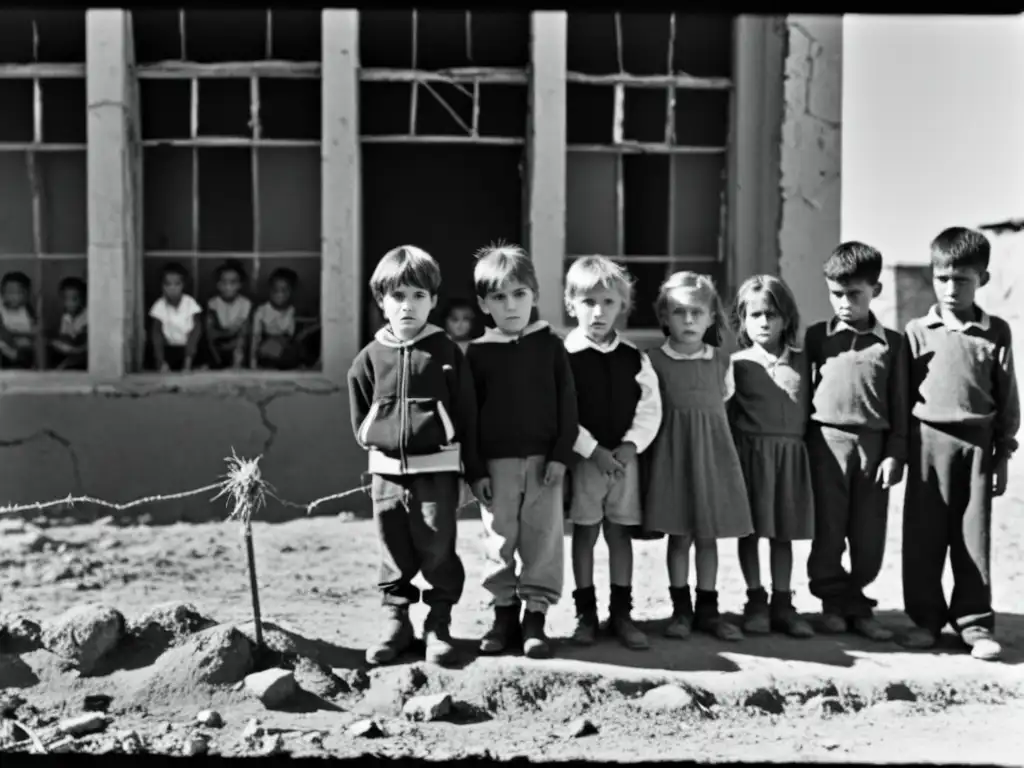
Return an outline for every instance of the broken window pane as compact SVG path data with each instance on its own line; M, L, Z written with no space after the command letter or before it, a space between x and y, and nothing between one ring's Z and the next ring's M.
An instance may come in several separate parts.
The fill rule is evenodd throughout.
M718 254L721 212L721 196L724 185L725 155L686 154L673 156L674 170L674 191L673 210L675 238L672 253L683 255L705 255L714 256Z
M191 82L186 80L143 79L139 81L140 91L141 134L143 139L185 139L190 138Z
M728 91L720 90L698 90L676 89L675 122L676 144L683 146L696 146L725 147L729 132L729 117L730 95Z
M272 58L293 61L320 61L322 57L321 22L321 10L288 10L274 9L271 16L272 30Z
M309 79L260 78L260 118L263 139L302 139L319 140L321 136L321 81Z
M0 110L0 143L5 142L20 143L33 141L33 85L30 79L0 79L0 102L3 106Z
M13 254L30 254L35 252L33 233L32 195L28 177L26 153L21 151L0 152L0 177L5 181L0 186L0 253ZM6 262L0 262L0 267L6 268Z
M300 148L273 148L263 147L257 150L259 186L260 251L308 251L319 252L321 237L321 192L320 151L318 147Z
M669 251L668 234L669 178L670 156L661 154L635 154L622 156L623 174L625 255L667 255Z
M237 78L206 78L199 81L198 135L203 136L242 137L247 138L252 137L250 102L250 80Z
M409 132L409 128L411 85L407 83L377 82L359 82L359 112L360 134L365 135L390 135L405 134Z
M440 82L424 83L419 86L416 132L419 135L444 135L467 136L471 133L473 105L473 100L471 87Z
M201 63L262 60L266 58L267 15L265 9L233 9L229 10L185 10L185 50L187 60Z
M42 118L42 134L44 142L53 143L86 143L86 83L84 79L45 79L40 81L43 104Z
M574 84L567 85L566 111L567 144L611 144L613 136L614 91L611 87Z
M569 152L567 156L566 179L566 250L568 255L587 255L591 254L618 255L617 248L616 157L612 153Z
M131 12L135 59L140 64L146 64L169 60L179 60L181 56L180 13L179 9L163 9L159 10L143 9L133 9Z
M47 253L86 253L88 248L87 241L87 207L86 154L85 150L37 153L36 160L41 191L42 250Z
M480 85L479 90L479 135L487 136L525 137L527 120L528 100L526 87L514 85ZM472 84L467 84L467 88L472 89Z
M569 12L567 24L567 71L591 74L611 74L619 71L614 13L578 12Z
M664 89L640 88L625 88L623 135L626 140L644 142L663 143L665 139L668 104L667 93Z
M467 65L465 11L431 11L419 10L417 14L417 54L415 68L427 70L437 70Z
M143 153L143 238L145 251L189 251L193 250L192 197L193 184L192 171L192 148L146 147Z
M249 148L198 148L199 183L199 251L251 251L253 247L253 221L251 156Z

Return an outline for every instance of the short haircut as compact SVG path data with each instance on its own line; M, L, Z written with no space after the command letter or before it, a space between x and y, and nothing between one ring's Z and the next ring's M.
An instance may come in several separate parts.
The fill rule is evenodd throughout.
M18 271L5 273L0 281L0 291L9 284L15 284L19 285L27 291L31 291L31 280L25 273Z
M498 241L479 250L475 255L474 280L476 294L481 300L511 280L521 283L538 295L539 286L532 260L523 248L517 245Z
M187 281L188 273L184 266L177 262L170 262L163 267L161 271L162 278L172 275L175 275L181 277L183 282Z
M230 259L218 265L215 275L218 281L226 272L234 272L239 276L240 280L244 282L246 276L245 271L242 265L238 260Z
M963 227L951 227L940 232L930 244L931 267L970 268L982 272L988 270L991 248L988 238L979 231Z
M435 259L423 249L412 245L403 245L390 250L380 259L371 276L369 284L374 301L379 304L384 297L403 285L418 288L427 292L432 296L436 296L440 288L442 280L440 268Z
M564 301L568 309L574 299L596 290L602 289L616 292L622 300L624 307L623 312L628 313L632 306L633 294L633 280L626 268L603 256L583 256L573 262L566 274L565 281Z
M829 280L841 283L864 281L872 285L877 284L881 275L883 260L881 252L876 248L858 241L846 241L837 246L826 261L823 268L824 277Z
M706 274L692 271L679 271L671 274L661 285L653 307L665 336L669 336L669 327L665 317L669 308L669 294L678 289L691 291L697 295L699 301L706 306L713 317L713 321L705 336L704 342L718 347L724 340L727 327L727 315L712 277Z
M748 306L753 298L760 294L766 294L775 310L783 317L785 323L781 336L781 342L785 348L795 346L800 323L799 313L795 298L786 283L774 275L755 275L744 282L738 290L732 313L733 328L741 347L748 348L752 346L752 342L744 329Z
M288 284L290 288L294 289L298 282L298 277L295 271L289 268L282 267L274 270L270 275L267 283L271 285L276 282L282 281Z
M67 290L74 290L79 292L84 298L86 294L86 282L78 277L70 276L60 280L58 291L63 292Z
M461 297L457 297L449 300L445 308L445 317L449 316L456 310L462 309L471 311L475 315L477 311L477 307L471 300Z

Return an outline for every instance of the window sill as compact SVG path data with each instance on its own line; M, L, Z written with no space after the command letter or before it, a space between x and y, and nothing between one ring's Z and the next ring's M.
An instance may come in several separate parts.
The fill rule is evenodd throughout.
M120 378L101 377L85 372L45 371L1 371L0 376L0 395L25 394L121 394L130 395L168 393L226 389L263 389L308 392L314 394L324 394L339 390L344 385L332 381L323 373L315 371L282 372L278 371L249 371L238 373L231 371L199 371L188 373L132 373Z

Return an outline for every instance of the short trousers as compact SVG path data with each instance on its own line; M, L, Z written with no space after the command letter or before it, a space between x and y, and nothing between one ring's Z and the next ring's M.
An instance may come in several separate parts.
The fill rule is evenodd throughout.
M624 475L620 478L603 474L592 459L582 459L571 469L572 496L569 512L569 520L575 525L596 525L606 520L611 523L624 526L636 526L642 523L641 513L638 463L635 456L626 466Z

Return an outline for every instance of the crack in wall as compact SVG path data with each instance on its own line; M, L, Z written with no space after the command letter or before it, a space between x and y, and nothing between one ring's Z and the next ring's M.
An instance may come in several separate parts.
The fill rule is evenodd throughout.
M278 427L270 420L267 410L270 404L279 398L287 393L275 393L261 399L254 401L262 423L268 434L260 452L264 457L268 454L278 433Z
M71 462L74 486L73 493L78 494L83 493L84 483L79 458L70 440L51 429L42 429L25 437L8 440L0 440L0 448L19 448L36 441L46 439L51 440L61 446L67 452Z
M808 42L808 48L804 59L806 66L806 71L804 89L804 114L830 128L837 130L841 129L841 121L835 120L816 114L811 107L816 69L816 58L825 49L822 45L810 31L802 24L798 22L790 22L790 28L803 36Z

